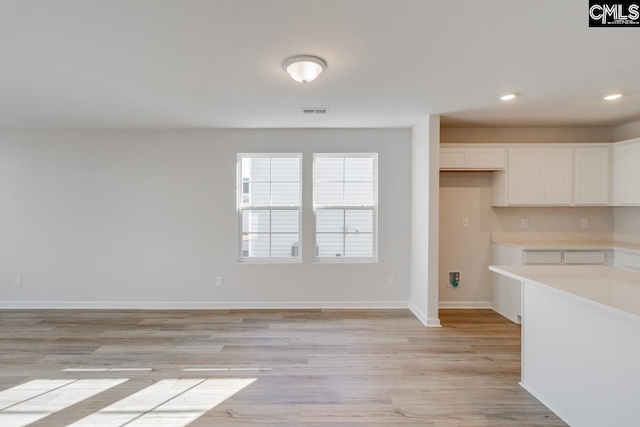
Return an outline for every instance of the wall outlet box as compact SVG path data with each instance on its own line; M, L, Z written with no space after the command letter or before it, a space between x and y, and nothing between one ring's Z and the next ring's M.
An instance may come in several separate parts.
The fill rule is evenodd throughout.
M469 218L467 217L463 217L462 220L462 228L468 228L469 226Z
M461 274L460 270L454 270L452 271L448 271L448 278L447 287L452 288L457 288L461 287Z
M589 219L587 216L586 218L582 218L581 223L581 227L584 228L588 228L589 226Z
M396 277L392 275L393 276L389 276L388 283L390 284L388 285L392 287L396 286Z
M223 277L218 276L217 278L216 276L216 286L221 287L219 286L223 286Z
M524 228L528 228L529 226L529 222L528 218L522 218L521 221L521 227Z
M14 285L17 286L22 286L22 275L15 275L14 278Z

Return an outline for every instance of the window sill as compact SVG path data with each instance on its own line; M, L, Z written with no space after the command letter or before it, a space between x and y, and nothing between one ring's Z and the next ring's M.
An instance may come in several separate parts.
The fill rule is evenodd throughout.
M373 264L378 263L378 258L337 258L339 259L331 258L314 258L313 262L319 264Z
M248 259L244 258L246 259L241 259L237 260L238 264L295 264L302 264L302 258L292 259Z

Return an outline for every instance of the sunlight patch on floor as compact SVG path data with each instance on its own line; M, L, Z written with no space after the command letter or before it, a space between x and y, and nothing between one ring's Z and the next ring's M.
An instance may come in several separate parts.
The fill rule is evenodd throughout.
M238 379L231 378L227 379L169 379L163 380L70 425L76 427L121 426L125 424L129 426L167 426L178 427L187 425L208 411L254 382L257 378L248 378Z
M117 372L138 371L153 371L153 368L66 368L61 371L66 372Z
M26 426L124 382L129 379L119 379L41 380L34 380L16 387L0 392L0 427L21 427Z
M187 425L254 382L258 378L231 378L201 379L164 379L70 425L87 427L118 426L165 426L178 427ZM37 379L0 392L0 427L24 427L129 380L125 379Z
M231 367L232 368L184 368L183 371L186 372L221 372L242 371L272 371L272 368L252 367L239 367L235 368Z

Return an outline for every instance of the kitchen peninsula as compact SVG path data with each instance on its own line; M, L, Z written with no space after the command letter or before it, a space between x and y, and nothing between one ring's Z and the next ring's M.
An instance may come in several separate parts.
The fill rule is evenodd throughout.
M525 265L521 266L490 266L491 271L524 283L522 298L522 372L521 385L570 425L575 426L636 426L640 416L640 273L599 265L550 265L541 266Z

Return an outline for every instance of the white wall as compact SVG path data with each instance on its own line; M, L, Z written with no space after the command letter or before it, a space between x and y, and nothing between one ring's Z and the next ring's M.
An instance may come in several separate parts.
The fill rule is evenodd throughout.
M575 239L579 235L585 239L598 240L611 237L614 226L613 209L609 207L490 207L490 172L441 172L440 177L440 239L439 262L439 298L441 307L490 307L490 276L488 268L490 264L490 243L492 233L509 233L514 237L526 235L528 239L536 233L557 240L570 235L567 239ZM462 270L461 287L457 288L447 287L449 270ZM589 217L589 229L583 229L580 222L583 217ZM525 230L521 226L521 218L529 219L529 227ZM462 228L462 217L469 217L469 228ZM636 229L640 235L640 223Z
M222 130L198 131L0 131L0 307L198 307L407 306L410 292L410 131L400 129L346 130ZM269 265L246 265L237 263L236 186L236 154L240 152L303 152L303 262L299 264ZM313 264L313 233L311 203L312 152L379 152L379 262L375 264ZM224 276L224 287L215 287L215 276ZM23 275L23 286L13 284L14 275ZM389 287L388 275L396 275L396 287Z
M640 137L640 121L637 121L622 125L614 128L613 133L613 137L616 142L635 138Z
M412 130L411 155L411 192L412 196L411 219L411 308L415 315L427 326L439 326L438 307L438 238L439 227L438 218L440 116L430 116L420 120Z
M490 277L488 268L490 264L491 220L493 213L490 203L490 174L486 172L473 173L463 172L440 173L440 230L439 253L439 294L440 306L490 308ZM461 286L455 289L447 286L449 271L461 271ZM462 228L462 217L469 218L469 228Z
M507 143L511 144L522 143L592 143L612 142L614 137L614 128L608 127L515 127L511 128L442 128L441 143Z

